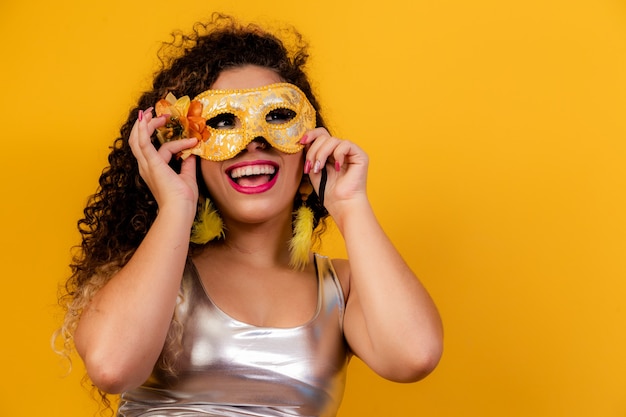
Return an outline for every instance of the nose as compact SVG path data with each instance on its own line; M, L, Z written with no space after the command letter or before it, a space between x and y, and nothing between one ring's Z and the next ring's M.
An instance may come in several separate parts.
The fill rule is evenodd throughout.
M267 149L269 147L269 143L266 140L266 139L261 136L257 136L246 146L246 150L250 152L250 151L263 150Z

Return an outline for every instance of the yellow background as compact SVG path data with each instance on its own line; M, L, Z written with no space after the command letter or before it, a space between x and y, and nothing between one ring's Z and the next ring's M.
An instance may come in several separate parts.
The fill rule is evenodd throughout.
M217 9L260 22L287 22L300 29L312 45L311 75L334 134L359 142L371 156L369 192L382 224L438 302L446 327L445 354L436 372L418 384L400 385L381 380L356 360L351 366L341 417L419 416L469 417L562 416L626 416L626 107L626 3L622 0L464 0L308 1L206 0L134 2L116 0L93 2L76 0L38 1L1 0L0 7L0 100L3 159L0 165L2 264L0 416L91 416L97 407L79 383L83 370L78 362L69 377L64 377L65 365L49 350L49 337L61 320L55 304L57 285L67 277L71 246L79 242L75 224L105 162L108 148L133 101L148 87L159 42L168 40L171 30L185 29ZM330 255L342 254L336 235L326 249Z

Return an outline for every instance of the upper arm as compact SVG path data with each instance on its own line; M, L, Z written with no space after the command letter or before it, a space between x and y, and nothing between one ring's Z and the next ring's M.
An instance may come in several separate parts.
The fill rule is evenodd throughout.
M389 380L399 382L413 382L421 379L431 372L438 360L439 355L422 355L417 347L411 347L409 334L402 336L402 329L398 328L390 333L386 331L394 328L394 316L388 311L375 313L364 305L355 285L351 285L350 280L351 276L350 263L346 260L333 260L333 264L344 291L345 303L345 310L343 324L344 337L351 351L358 357L370 368L380 376ZM386 300L387 305L396 305L398 300ZM380 328L385 328L385 332L381 333Z

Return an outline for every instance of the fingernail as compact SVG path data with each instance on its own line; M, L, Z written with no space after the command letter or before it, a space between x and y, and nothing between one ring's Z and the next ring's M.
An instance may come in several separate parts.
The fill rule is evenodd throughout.
M305 144L308 138L309 137L305 134L300 140L299 143L301 144Z
M307 174L310 172L311 166L311 162L308 160L306 160L304 168L304 173Z
M143 111L141 110L139 110L138 117L138 121L142 121L143 119Z
M335 161L335 169L338 173L340 171L341 167L338 161Z
M314 169L314 173L319 173L321 164L322 163L318 160L315 161Z

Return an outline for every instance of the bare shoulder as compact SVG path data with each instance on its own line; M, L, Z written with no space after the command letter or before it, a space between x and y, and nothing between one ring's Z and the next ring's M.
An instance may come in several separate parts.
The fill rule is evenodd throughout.
M332 259L332 263L341 285L346 301L348 300L350 289L350 265L348 259L342 259L336 258Z

